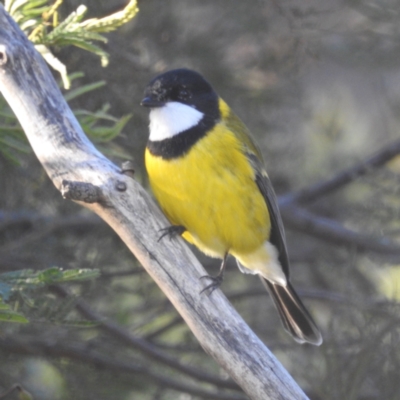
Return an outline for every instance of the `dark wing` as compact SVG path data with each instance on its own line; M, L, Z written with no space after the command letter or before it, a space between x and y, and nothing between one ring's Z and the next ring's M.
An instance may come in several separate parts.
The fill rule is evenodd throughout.
M289 277L289 264L284 227L278 205L276 195L269 178L264 168L262 163L255 154L248 154L248 157L256 173L255 180L258 187L263 196L268 208L271 224L271 229L269 241L272 244L277 248L279 256L278 258L281 265L286 276Z
M264 199L268 209L270 217L271 227L269 242L275 246L278 252L278 259L287 278L289 278L289 265L284 228L278 205L277 199L271 183L265 170L262 155L249 132L240 119L230 112L226 119L226 125L239 139L243 146L243 150L252 166L255 173L255 181ZM315 345L320 345L323 341L320 333L312 318L288 281L286 286L282 286L273 283L260 276L261 280L270 293L285 328L296 340L301 343L308 342ZM239 268L245 268L239 264Z

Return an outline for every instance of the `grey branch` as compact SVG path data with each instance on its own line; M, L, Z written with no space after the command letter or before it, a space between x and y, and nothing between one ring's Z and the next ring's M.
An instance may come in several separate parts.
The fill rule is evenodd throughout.
M121 238L164 292L186 322L206 352L214 358L252 399L306 399L305 395L293 379L236 312L221 291L216 291L210 296L199 295L202 288L200 278L206 272L181 240L157 242L159 230L169 224L138 183L124 173L101 154L86 137L73 114L64 100L58 87L41 57L0 4L0 90L18 118L36 155L57 189L61 190L63 181L87 183L96 187L101 191L103 201L93 203L79 202L95 212L109 224ZM123 182L125 190L119 190Z
M280 198L280 204L284 205L287 204L311 202L336 190L353 181L358 177L366 174L374 169L382 166L391 160L391 159L400 154L400 141L398 140L386 146L374 155L354 166L339 173L330 179L319 182L312 186L305 189L301 190L296 193L291 193Z
M316 215L304 208L304 204L318 199L333 192L354 181L356 178L366 174L377 168L382 166L400 153L400 141L395 141L382 149L374 155L350 168L343 171L331 178L320 182L308 188L301 190L296 193L290 193L279 198L279 204L285 223L293 229L305 232L320 239L336 244L356 246L359 250L391 255L391 256L400 256L400 247L388 238L378 238L359 233L346 228L335 221L322 217Z
M400 246L387 238L379 238L359 233L346 228L339 223L331 219L319 216L305 209L295 202L292 204L281 207L282 216L287 226L295 230L301 231L322 240L332 243L349 246L354 246L361 251L367 251L381 254L385 254L399 260L400 252Z

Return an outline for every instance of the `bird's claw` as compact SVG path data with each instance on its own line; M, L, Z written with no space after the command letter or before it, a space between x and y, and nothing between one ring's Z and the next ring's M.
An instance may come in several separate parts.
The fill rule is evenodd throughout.
M211 295L214 290L218 289L221 285L223 281L223 276L219 275L215 276L206 275L202 276L201 275L200 279L208 279L212 281L212 282L200 291L200 295L201 294L204 292L209 291L208 295Z
M181 236L186 230L183 226L179 225L172 225L165 228L160 229L159 232L163 232L162 233L158 239L158 243L159 242L166 236L168 236L170 240L178 235Z

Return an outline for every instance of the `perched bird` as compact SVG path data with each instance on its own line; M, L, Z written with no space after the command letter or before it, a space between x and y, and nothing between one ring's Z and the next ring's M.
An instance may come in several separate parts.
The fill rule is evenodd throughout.
M271 295L285 328L298 343L322 344L322 337L312 318L302 303L289 281L289 264L284 229L275 194L265 169L263 159L247 128L200 74L188 69L175 69L157 76L147 85L141 105L150 108L150 134L145 153L145 162L152 190L163 211L172 225L165 229L164 234L172 235L179 234L206 254L223 260L219 274L215 277L206 276L213 281L204 290L212 290L221 284L228 254L235 257L242 273L258 274Z

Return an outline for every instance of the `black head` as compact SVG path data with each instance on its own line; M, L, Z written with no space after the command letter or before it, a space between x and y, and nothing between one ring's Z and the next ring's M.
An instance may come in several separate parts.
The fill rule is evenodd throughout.
M154 78L147 86L144 93L144 98L141 103L142 106L153 108L164 106L168 102L179 102L190 106L202 112L209 117L218 118L219 114L218 107L218 97L212 87L204 78L201 74L191 70L182 68L169 71Z

